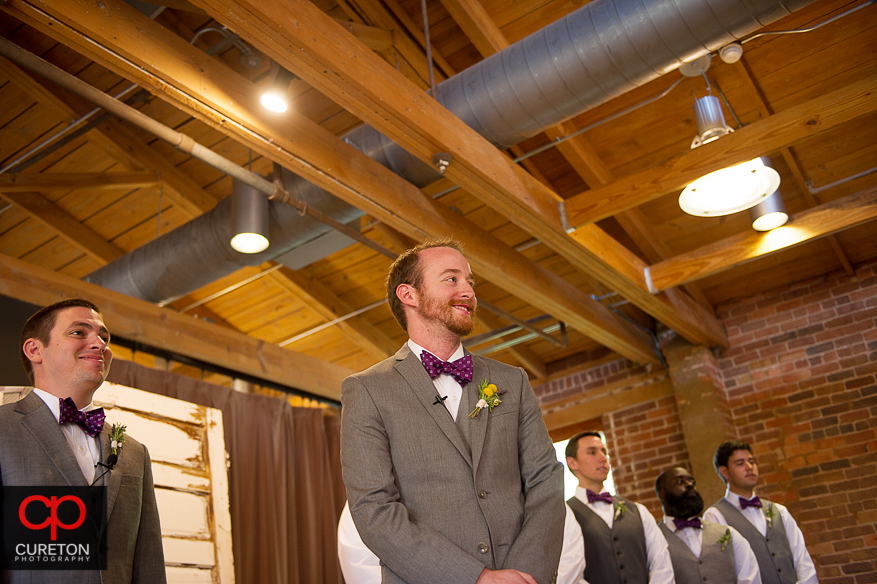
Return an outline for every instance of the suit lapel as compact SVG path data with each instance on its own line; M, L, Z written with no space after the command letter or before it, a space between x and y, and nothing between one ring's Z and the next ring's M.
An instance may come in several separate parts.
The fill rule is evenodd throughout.
M487 430L490 420L490 412L486 408L481 410L476 418L469 419L470 437L470 443L472 454L473 468L477 470L482 453ZM469 393L470 405L473 411L479 399L479 385L482 380L489 380L489 370L484 359L473 355L473 374L472 381L465 386L464 390ZM468 411L460 414L468 415Z
M107 519L111 516L112 509L120 489L122 473L121 466L121 460L123 455L122 450L119 450L119 459L113 470L108 470L102 466L97 468L107 471L99 484L106 487L107 505ZM101 454L100 460L104 463L111 452L110 445L110 429L108 424L105 424L100 436Z
M23 414L22 424L34 437L39 443L46 456L55 466L69 486L88 486L81 470L59 425L51 412L40 397L31 393L18 402L17 410Z
M396 369L406 381L409 387L429 415L464 458L468 464L472 465L472 457L452 417L444 406L434 404L437 393L434 384L425 370L418 356L413 354L407 343L397 352L395 357L397 361ZM457 415L465 415L461 412Z

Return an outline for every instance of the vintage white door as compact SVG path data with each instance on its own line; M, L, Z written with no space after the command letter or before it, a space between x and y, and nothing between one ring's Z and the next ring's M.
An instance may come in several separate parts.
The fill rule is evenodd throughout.
M234 570L226 459L221 412L214 409L120 385L105 382L95 395L95 404L106 409L108 423L126 424L128 434L147 446L150 453L162 530L164 552L169 583L199 583L234 584ZM16 402L27 388L14 387L0 387L0 403Z

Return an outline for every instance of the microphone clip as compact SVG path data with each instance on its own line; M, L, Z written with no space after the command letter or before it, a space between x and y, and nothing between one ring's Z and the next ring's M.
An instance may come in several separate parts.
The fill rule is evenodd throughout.
M435 400L432 405L437 405L442 404L444 400L445 400L449 397L447 396L442 396L436 395Z

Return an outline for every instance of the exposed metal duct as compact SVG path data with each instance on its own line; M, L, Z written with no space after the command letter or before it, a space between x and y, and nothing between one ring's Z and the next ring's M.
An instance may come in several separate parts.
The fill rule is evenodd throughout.
M707 54L809 4L815 0L596 0L437 86L436 99L459 118L497 146L506 148L677 68L683 63ZM243 266L265 262L329 230L310 219L299 217L294 210L271 204L271 247L255 257L243 257L228 246L230 228L229 205L223 202L210 212L93 273L87 279L102 286L155 302L164 302L186 294ZM420 188L438 179L441 175L369 126L363 126L343 136L347 142ZM346 222L362 214L299 176L291 176L284 180L289 193Z

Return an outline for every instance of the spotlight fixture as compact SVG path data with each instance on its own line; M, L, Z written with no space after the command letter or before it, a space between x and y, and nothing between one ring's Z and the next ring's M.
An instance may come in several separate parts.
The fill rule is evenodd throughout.
M777 190L754 206L749 209L749 213L752 220L752 228L758 231L769 231L785 224L788 220L783 198L779 190Z
M288 110L289 104L288 95L290 82L296 76L281 66L277 65L277 71L272 82L262 95L260 99L261 104L271 111L278 113L282 113Z
M747 209L757 204L778 189L780 178L777 172L765 164L762 158L756 158L750 161L713 172L706 175L686 186L679 198L679 204L683 211L694 216L709 217L726 215Z
M726 124L719 99L712 95L708 95L695 100L694 111L698 132L691 144L692 149L713 141L734 131Z
M265 195L251 186L237 179L233 179L231 196L232 230L233 235L230 244L232 248L241 253L252 254L262 252L269 246L268 233L268 200Z

